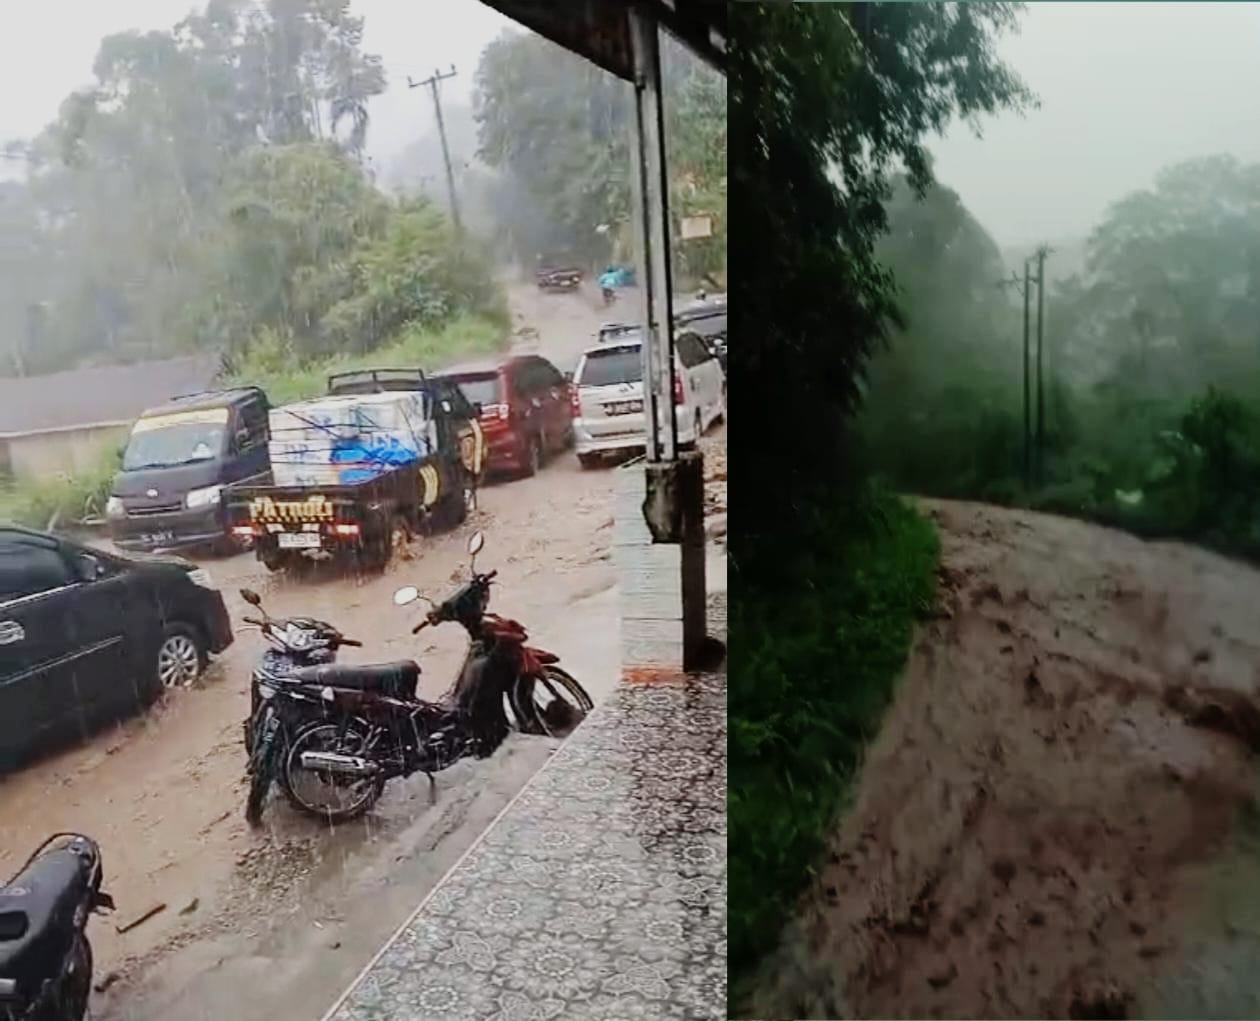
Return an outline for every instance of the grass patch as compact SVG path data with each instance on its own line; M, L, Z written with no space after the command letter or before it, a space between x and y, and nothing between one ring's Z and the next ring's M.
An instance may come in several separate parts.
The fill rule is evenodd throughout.
M32 480L12 480L0 485L0 521L10 521L43 530L54 517L61 523L77 522L84 518L103 514L112 483L121 461L120 452L112 446L104 450L91 469L77 475L62 474L48 479Z
M230 376L223 380L224 385L257 385L265 389L273 407L326 393L327 378L330 373L373 367L418 367L432 372L461 360L488 356L506 349L510 340L507 328L487 318L464 314L456 317L439 329L427 329L414 325L404 327L392 342L361 355L341 354L314 362L301 363L288 345L278 338L260 338Z
M906 660L915 621L931 609L939 545L931 524L895 495L873 485L841 505L814 508L808 528L791 542L796 556L772 586L731 584L731 635L735 636L729 698L729 962L734 990L745 984L758 960L773 948L850 793L863 751L876 732Z

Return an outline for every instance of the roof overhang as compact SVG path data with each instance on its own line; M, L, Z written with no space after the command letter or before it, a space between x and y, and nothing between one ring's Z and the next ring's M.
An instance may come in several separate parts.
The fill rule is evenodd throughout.
M696 54L724 74L726 69L727 0L567 0L563 4L550 0L483 0L487 5L551 41L590 60L613 75L630 82L634 81L634 65L628 14L630 8L636 6L648 13Z

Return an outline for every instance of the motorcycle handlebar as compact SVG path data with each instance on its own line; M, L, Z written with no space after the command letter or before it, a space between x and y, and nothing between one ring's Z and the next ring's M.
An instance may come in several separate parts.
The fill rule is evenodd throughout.
M413 627L412 634L416 634L428 627L431 623L426 619Z
M362 647L362 642L352 639L341 637L338 640L338 644L343 646L358 647Z

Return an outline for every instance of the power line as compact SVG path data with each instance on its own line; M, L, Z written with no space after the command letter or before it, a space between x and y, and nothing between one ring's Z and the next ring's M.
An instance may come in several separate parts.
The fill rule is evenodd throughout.
M452 167L442 113L438 86L441 81L449 79L457 75L453 63L447 73L436 72L428 78L421 81L413 81L409 76L407 80L409 88L426 86L430 88L435 110L447 181L452 219L457 232L462 234L462 225L459 213Z

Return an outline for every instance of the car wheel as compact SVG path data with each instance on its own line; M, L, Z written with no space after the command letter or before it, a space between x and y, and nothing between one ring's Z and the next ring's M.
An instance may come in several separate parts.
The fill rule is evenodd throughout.
M527 456L526 476L531 477L537 475L541 469L543 461L542 443L540 435L535 435L530 439Z
M190 686L200 675L209 660L203 641L194 628L181 623L172 623L164 629L155 658L155 671L162 688L167 689Z

